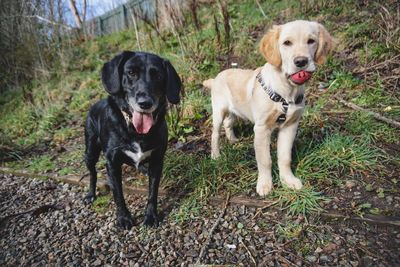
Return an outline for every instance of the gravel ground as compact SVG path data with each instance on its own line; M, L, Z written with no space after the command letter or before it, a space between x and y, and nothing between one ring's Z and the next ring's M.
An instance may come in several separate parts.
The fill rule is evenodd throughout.
M138 224L129 231L116 228L114 206L112 202L104 213L96 213L92 207L83 205L82 199L85 193L81 187L47 181L17 177L10 175L0 175L0 266L189 266L198 262L201 249L206 242L209 233L223 210L218 207L204 206L200 217L186 223L177 223L166 214L158 229L142 227L145 200L144 196L126 196L128 205ZM303 217L292 218L284 216L279 210L271 210L260 212L256 209L243 206L228 206L224 215L216 226L200 263L203 264L251 266L400 266L400 229L349 222L326 222L313 218L306 223ZM160 198L160 204L166 203L168 199ZM31 212L14 216L9 216L27 211Z

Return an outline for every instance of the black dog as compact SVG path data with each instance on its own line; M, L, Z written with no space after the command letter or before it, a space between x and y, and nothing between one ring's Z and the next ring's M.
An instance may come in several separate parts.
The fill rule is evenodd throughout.
M102 69L102 81L106 91L110 94L108 98L97 102L90 110L86 120L85 129L85 161L90 173L90 183L89 192L85 198L86 202L91 203L95 199L97 175L95 166L98 160L100 152L103 151L107 161L106 165L110 185L117 208L117 225L126 229L130 229L134 223L130 213L126 206L122 189L121 168L123 163L135 166L141 169L145 168L149 177L149 190L148 201L145 214L144 224L150 226L158 226L157 205L158 189L163 166L163 159L167 147L168 133L165 118L167 100L174 105L180 102L179 94L181 87L181 80L170 62L150 53L124 51L105 64Z

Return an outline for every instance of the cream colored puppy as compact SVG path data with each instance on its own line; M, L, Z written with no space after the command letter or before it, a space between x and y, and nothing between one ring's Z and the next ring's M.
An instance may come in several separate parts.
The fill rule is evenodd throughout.
M302 182L291 171L291 152L298 125L305 106L304 89L304 84L316 69L316 64L321 64L325 62L327 56L332 50L332 38L324 27L319 23L301 20L297 20L283 25L275 26L266 33L260 44L260 50L268 62L255 70L231 69L220 72L215 79L210 79L203 82L204 87L211 88L213 126L211 146L211 155L213 159L220 156L219 142L220 130L223 122L227 139L232 142L237 141L232 127L236 117L240 117L254 123L254 145L258 169L257 193L262 196L267 195L273 187L272 182L270 147L271 132L278 127L279 131L277 144L278 164L281 182L290 188L298 189L302 188Z

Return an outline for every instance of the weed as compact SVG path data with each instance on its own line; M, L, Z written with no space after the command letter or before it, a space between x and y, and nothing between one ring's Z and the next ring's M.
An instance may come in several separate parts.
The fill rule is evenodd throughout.
M383 141L389 143L395 143L398 141L399 131L391 127L386 124L379 122L369 114L365 112L356 112L351 113L346 121L344 126L346 130L353 135L358 136L362 139L369 143L374 143L378 141Z
M200 216L201 208L201 201L197 200L195 196L190 196L192 197L185 198L180 204L178 208L173 210L170 215L176 222L180 223L188 221L193 220Z
M65 142L69 139L71 139L77 136L79 132L78 132L76 128L71 128L69 125L68 127L64 127L59 129L54 132L53 138L53 142L57 144L61 144Z
M279 223L276 227L276 232L278 236L281 236L288 240L291 240L295 238L299 237L299 236L303 230L303 224L293 223L290 222L285 225L280 225Z
M111 197L111 195L104 195L96 198L92 205L96 213L104 214L107 210L112 200Z
M332 77L333 77L329 87L330 90L335 91L338 89L353 89L353 88L361 83L361 81L353 76L351 73L339 71L334 71Z
M29 170L34 172L35 173L45 173L51 171L55 169L55 165L54 160L51 155L45 155L32 159L28 167Z
M317 212L322 210L319 204L322 201L326 201L329 199L323 196L320 192L314 192L310 187L305 187L298 191L287 188L279 188L274 190L272 195L273 199L278 198L282 210L286 210L289 215L301 215L305 216L313 212Z
M72 174L75 172L74 168L70 167L65 167L61 169L58 172L58 174L62 176Z

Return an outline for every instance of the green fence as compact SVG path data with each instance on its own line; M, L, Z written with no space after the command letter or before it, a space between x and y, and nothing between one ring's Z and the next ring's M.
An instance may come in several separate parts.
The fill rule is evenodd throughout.
M102 15L90 20L85 23L84 30L86 35L93 36L98 36L105 35L120 31L132 26L138 21L138 16L146 18L150 20L154 19L156 10L156 0L131 0L110 11L109 11Z

